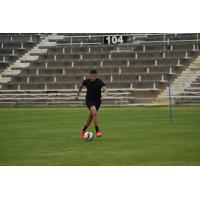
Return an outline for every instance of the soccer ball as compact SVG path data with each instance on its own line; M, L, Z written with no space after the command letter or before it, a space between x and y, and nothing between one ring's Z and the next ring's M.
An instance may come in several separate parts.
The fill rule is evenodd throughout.
M91 132L85 132L84 136L84 140L89 141L91 141L93 138L93 133Z

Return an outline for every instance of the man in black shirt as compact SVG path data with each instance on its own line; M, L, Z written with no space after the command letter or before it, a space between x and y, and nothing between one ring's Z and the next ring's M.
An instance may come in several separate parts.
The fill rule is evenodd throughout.
M89 115L87 120L86 123L81 131L81 138L83 141L84 134L86 130L89 126L92 121L93 121L96 131L96 136L101 138L102 134L99 130L97 115L99 109L102 101L106 98L107 92L106 86L102 80L98 78L97 77L97 72L95 69L91 69L93 70L90 70L90 78L83 81L81 86L80 87L76 97L74 98L78 100L80 94L84 86L85 87L87 88L86 99L86 104L89 110ZM101 95L101 89L103 89L103 95Z

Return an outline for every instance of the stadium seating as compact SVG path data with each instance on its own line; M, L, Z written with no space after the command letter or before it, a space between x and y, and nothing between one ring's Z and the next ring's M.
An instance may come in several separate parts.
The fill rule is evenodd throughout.
M47 95L41 103L48 102L53 95L48 95L52 93L56 94L57 102L75 103L72 98L80 84L88 76L89 69L94 66L97 68L99 75L105 82L111 94L115 94L115 91L118 91L117 96L113 95L108 98L107 102L132 103L152 103L161 92L166 88L168 83L167 74L171 74L172 80L176 79L199 54L199 42L196 34L132 34L134 38L134 43L124 44L106 45L102 44L102 39L101 34L94 34L86 33L84 34L57 34L60 38L51 38L49 42L55 42L56 44L52 46L40 46L41 49L47 49L47 53L31 53L38 56L37 60L27 61L30 63L29 67L20 69L21 73L12 77L11 81L2 84L0 92L3 94L24 94L37 94L41 97L42 92ZM0 35L0 41L3 45L0 49L0 66L2 70L8 67L14 61L34 46L40 42L40 37L36 34L27 34L17 35L8 34ZM68 101L59 101L64 94L68 94ZM109 36L114 34L105 34Z
M37 43L39 42L40 38L38 34L8 34L4 33L6 34L0 34L0 72L1 72L12 63L18 59L19 57L25 53Z

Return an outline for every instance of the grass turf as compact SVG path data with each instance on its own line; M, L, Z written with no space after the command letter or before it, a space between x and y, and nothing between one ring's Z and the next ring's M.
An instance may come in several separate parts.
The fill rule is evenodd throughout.
M168 107L102 107L99 114L100 120L100 128L106 134L101 138L96 138L91 142L81 142L79 136L80 129L84 123L87 116L87 109L82 107L60 107L52 108L0 108L0 165L60 165L143 165L147 166L152 165L200 165L200 107L173 107L173 125L169 125ZM93 124L89 130L94 132Z

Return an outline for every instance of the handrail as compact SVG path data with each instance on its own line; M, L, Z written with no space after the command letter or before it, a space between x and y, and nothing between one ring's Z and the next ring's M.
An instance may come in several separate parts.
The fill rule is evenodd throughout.
M0 100L6 99L15 100L28 99L32 100L37 99L45 99L49 100L56 99L60 100L63 99L70 99L76 101L74 102L78 102L72 98L74 97L73 95L71 99L70 97L61 97L47 96L46 98L44 97L23 97L19 98L15 97L0 97ZM155 97L145 97L147 98L143 97L144 98L140 97L133 97L127 96L129 97L123 96L109 96L108 95L107 100L112 99L128 99L143 100L154 99L154 100L158 98ZM172 96L173 99L182 99L180 98L189 99L198 99L200 98L200 94L199 96L187 96L181 95L183 96L175 95L177 96ZM168 99L168 96L164 96L162 97L160 98L162 99ZM84 100L85 99L83 95L80 99L80 100Z
M64 35L64 38L90 38L90 37L93 38L97 38L106 36L110 36L114 35L115 36L119 36L123 35L124 36L140 36L144 37L153 36L163 36L163 38L167 36L165 35L181 35L196 34L198 35L200 33L108 33L107 35L107 33L99 35L91 35L96 33L88 33L88 35L72 35L70 36Z
M177 40L161 41L139 41L139 40L136 42L131 43L127 43L117 44L117 46L129 46L134 45L151 44L169 44L178 43L191 42L195 42L197 44L200 42L196 40L196 39L194 40ZM105 46L103 45L108 46L116 46L116 44L107 45L106 43L106 45L102 43L85 43L82 42L78 43L65 43L57 44L54 46L52 47L59 46L74 46L72 45L77 46L75 45L80 46L86 45L84 46L91 45L100 45ZM50 45L49 47L51 47Z

